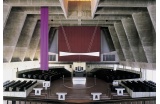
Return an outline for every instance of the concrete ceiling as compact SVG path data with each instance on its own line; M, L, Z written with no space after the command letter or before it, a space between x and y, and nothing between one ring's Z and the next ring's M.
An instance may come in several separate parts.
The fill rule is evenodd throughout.
M56 31L56 29L52 29L62 25L65 26L99 26L108 28L110 33L116 50L120 60L120 63L125 65L134 66L138 63L140 67L141 67L155 63L156 53L155 54L156 23L156 0L93 0L84 2L80 1L74 2L76 1L60 0L3 0L3 26L4 30L3 39L4 40L3 45L4 46L3 53L4 51L3 58L4 62L18 62L38 60L39 58L39 43L40 35L39 31L40 27L40 6L49 6L49 26L52 31ZM51 32L50 32L52 34L56 32Z

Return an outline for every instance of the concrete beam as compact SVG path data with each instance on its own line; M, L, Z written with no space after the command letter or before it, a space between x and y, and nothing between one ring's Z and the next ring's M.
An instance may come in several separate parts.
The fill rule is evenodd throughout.
M39 44L40 36L40 21L37 21L37 23L33 33L32 37L30 41L30 43L28 47L28 49L26 53L26 55L24 59L24 61L33 61L34 56L36 52L38 44Z
M40 8L42 7L13 7L13 10L16 11L20 10L23 11L27 14L39 14L40 16L41 13ZM49 7L49 14L58 14L56 15L60 14L64 14L62 8L60 7Z
M10 13L12 7L9 5L5 3L3 3L3 29L5 27L6 23L7 20Z
M67 19L68 13L68 0L59 0L59 1L61 5L61 7L64 13L65 18Z
M122 8L116 7L107 8L109 7L105 8L99 8L95 14L102 14L100 15L105 14L110 14L108 15L112 14L116 15L115 14L119 15L123 15L135 13L142 12L146 12L147 10L147 8L135 8L131 7L125 8L120 7Z
M97 10L98 5L100 1L101 0L91 0L91 14L92 18L94 18L96 10Z
M156 5L149 5L147 8L152 22L155 30L156 30Z
M94 19L86 17L84 18L81 19L83 20L120 20L124 18L128 18L132 16L130 15L95 15ZM69 17L68 16L68 20L75 19L79 18L77 17L73 17L75 18Z
M97 20L120 20L124 18L128 18L132 16L129 15L97 15L97 17L96 15L94 19Z
M63 24L61 25L66 24L78 24L78 20L59 20L61 21L57 20L55 20L47 22L50 24L48 25L53 24Z
M130 15L103 15L99 16L101 15L97 15L93 18L95 19L93 19L89 17L85 17L81 18L82 22L83 20L87 21L88 19L88 21L97 20L120 20L124 18L129 18L132 16ZM53 20L60 20L59 17L54 15L55 16L49 16L49 20L51 18L53 18ZM67 20L77 20L78 16L74 16L76 17L68 17ZM64 16L60 16L61 20L66 20Z
M96 15L93 20L91 17L82 17L81 20L83 21L87 21L100 20L100 21L103 20L109 20L110 21L115 20L113 21L118 20L120 20L124 18L130 18L133 16L129 15L103 15L99 16L101 15ZM76 20L77 21L78 20L78 16L73 17L69 17L66 19L63 14L57 15L59 14L50 14L49 16L49 20L60 20L58 21L63 20L61 21L66 20L70 21L73 20L73 21ZM33 15L36 17L34 18L40 19L40 14L31 14L29 15Z
M117 35L118 38L121 46L122 48L122 50L124 54L124 56L127 62L135 62L135 60L133 56L132 52L127 39L126 34L124 30L123 26L121 22L117 23L114 23L114 25Z
M59 0L4 0L4 3L6 3L12 6L21 7L26 7L31 6L35 7L48 6L57 6L55 7L60 6L61 6Z
M28 48L28 46L29 44L34 30L37 22L37 18L34 18L34 16L28 15L25 22L21 32L21 34L18 40L15 50L13 54L12 61L23 61Z
M135 13L132 15L133 17L134 22L138 32L141 42L147 58L148 63L155 63L156 61L156 47L155 49L156 43L156 36L155 31L153 26L148 12L144 13Z
M124 58L124 54L121 47L119 40L117 36L117 34L115 30L114 26L109 26L108 28L111 35L111 39L112 38L115 49L119 57L119 60L122 61L126 61L125 56Z
M81 24L81 26L99 26L104 27L113 26L113 24L105 24L107 25L101 24L97 24L99 25L93 24ZM63 26L80 26L77 24L63 24ZM51 24L48 26L53 27L58 27L62 25L58 24Z
M147 7L148 5L155 4L156 0L101 0L98 6L99 7Z
M4 62L10 62L14 51L19 37L23 26L26 18L26 14L23 12L21 12L11 11L5 26L3 36L3 51L4 55L3 53Z
M133 54L133 56L135 60L135 62L146 62L147 64L147 60L145 55L144 50L141 43L138 33L133 20L132 18L128 18L126 19L122 19L122 23L127 37L127 39L129 43L129 45Z
M102 20L82 20L81 24L96 24L94 25L99 24L105 24L103 25L114 24L116 22L118 22L118 20L108 20L110 21Z

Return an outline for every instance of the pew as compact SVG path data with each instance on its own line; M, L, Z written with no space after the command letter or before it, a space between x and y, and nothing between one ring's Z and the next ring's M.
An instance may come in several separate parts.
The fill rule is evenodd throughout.
M26 90L30 87L36 83L38 82L36 81L32 82L34 83L29 84L23 88L25 89L23 90Z
M122 84L127 87L127 91L129 92L131 97L133 98L140 97L145 97L156 96L156 86L152 85L153 84L147 83L150 81L121 81L121 85Z
M9 91L9 87L10 87L16 84L22 82L20 80L16 82L14 82L12 83L2 88L4 88L4 91Z
M3 83L3 87L11 82L8 80Z
M9 91L16 91L16 88L21 85L27 82L28 81L22 81L24 82L20 82L10 87L9 86Z
M4 84L3 87L8 86L10 84L14 83L16 81L11 81L11 82Z
M16 90L19 91L24 91L25 90L24 87L27 86L33 82L34 81L30 81L26 83L25 83L18 87L17 88Z

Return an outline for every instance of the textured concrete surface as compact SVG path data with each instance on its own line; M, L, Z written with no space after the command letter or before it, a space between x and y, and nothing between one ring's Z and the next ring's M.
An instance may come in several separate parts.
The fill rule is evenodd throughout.
M127 39L126 34L124 30L123 26L121 22L117 23L114 23L114 25L117 35L118 38L123 52L124 54L125 59L126 57L126 61L133 62L136 60L134 58L132 52Z
M5 3L3 5L3 29L5 27L6 23L7 20L12 7L9 5Z
M98 11L94 14L111 14L109 15L113 14L124 15L128 14L126 15L139 12L146 12L147 10L147 8L137 8L131 7L127 8L129 7L124 8L118 7L110 7L108 8L107 6L106 8L102 8L101 10L101 8L97 10Z
M25 14L22 12L11 12L9 16L8 20L4 29L3 40L4 46L14 46L16 45L21 32L23 26L26 18L26 14Z
M40 37L40 21L37 21L37 23L32 36L30 43L28 47L24 61L31 60L33 60L35 54L39 43Z
M26 47L16 47L13 53L13 55L11 61L12 62L19 62L23 61L24 55L25 57L25 52L26 52L28 48Z
M15 46L3 46L3 62L10 62L12 57L12 53L14 52Z
M123 53L119 40L116 32L114 26L109 26L108 29L109 27L109 31L111 35L115 49L116 50L120 60L122 61L126 61L125 56L124 58L124 53Z
M40 6L38 7L43 6L61 6L59 0L4 0L3 2L8 4L12 6L24 6L22 7L31 6L36 6L34 7Z
M19 37L23 26L26 18L26 14L22 12L18 12L14 11L15 12L10 12L10 14L7 21L6 25L4 29L3 40L4 51L3 52L5 53L3 57L5 61L6 60L8 62L10 62L11 59L14 51L14 48L12 47L15 47L17 43ZM7 49L5 49L6 47ZM5 51L7 50L7 52Z
M39 59L39 33L38 26L36 20L40 20L40 6L49 6L50 15L49 16L49 26L53 28L57 28L61 25L66 26L94 26L109 27L109 31L112 39L110 39L113 43L118 54L120 60L120 64L136 67L145 68L152 68L152 70L155 65L156 55L156 31L155 33L156 27L156 0L100 0L95 12L93 13L94 17L91 16L92 9L89 2L85 3L78 4L70 1L69 11L67 15L65 14L64 9L62 5L59 0L4 0L3 7L3 25L4 30L3 39L4 39L3 46L3 50L4 62L10 62L10 60L18 62L23 60L30 61ZM114 27L114 22L120 22L122 19L123 27L115 29L120 32L117 34ZM52 34L49 41L50 47L54 40L54 31L48 35ZM118 35L123 33L123 35Z
M127 37L127 39L129 43L131 50L133 54L133 56L136 62L147 62L146 56L145 55L144 50L141 43L138 33L133 20L132 18L128 18L126 19L122 19L122 23Z
M152 24L149 14L150 13L135 13L131 16L133 16L133 19L139 35L141 42L147 58L148 63L155 63L156 59L155 42L155 31Z
M37 22L37 19L32 16L28 15L25 22L21 32L21 34L19 38L17 43L16 48L13 54L12 61L13 62L17 61L18 58L20 60L18 61L23 61L27 51L28 47L29 44L34 30Z
M40 60L40 39L38 45L38 46L34 55L33 61L34 60Z
M156 30L156 5L150 5L146 8L148 8L148 11L150 16L155 30Z
M99 7L147 7L147 6L155 3L155 0L100 0Z
M139 68L146 69L155 70L156 68L156 63L151 63L137 62L132 62L120 61L120 64L125 66L129 66L135 68Z

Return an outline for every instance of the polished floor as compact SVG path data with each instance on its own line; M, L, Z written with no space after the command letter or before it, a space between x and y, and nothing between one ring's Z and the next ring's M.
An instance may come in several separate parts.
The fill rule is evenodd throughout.
M124 96L117 96L117 94L110 91L110 83L107 83L102 80L93 78L87 78L86 83L86 85L73 85L72 80L71 78L63 78L65 79L60 79L56 80L51 83L51 87L46 90L42 90L42 94L35 97L34 90L31 92L27 98L35 98L39 99L54 100L58 100L58 96L55 94L58 92L65 92L67 93L66 98L66 100L61 102L64 102L64 104L68 104L70 103L74 104L78 103L83 104L144 104L142 101L127 102L119 103L93 103L96 102L91 99L93 99L91 93L94 92L99 92L103 94L100 96L100 100L107 100L118 99L122 99L131 98L128 93L124 93ZM50 103L41 103L35 102L37 103L26 101L25 103L21 101L21 102L16 101L16 104L50 104ZM151 101L149 102L145 101L145 104L151 104L155 104L155 101ZM37 85L39 86L35 86L38 88L42 88L42 84ZM11 104L13 103L9 103L7 104ZM52 103L51 104L55 104L56 103ZM6 104L8 103L3 103Z
M126 93L124 94L125 96L120 97L115 94L110 92L110 83L107 83L102 80L93 78L87 78L86 81L86 85L82 85L78 84L79 85L73 85L72 80L71 78L65 78L63 79L55 80L55 81L51 83L51 87L47 90L43 90L41 96L36 96L34 95L34 91L31 92L28 97L31 98L39 98L52 99L57 100L58 98L59 97L55 94L58 92L65 92L67 93L65 102L93 102L93 99L91 93L95 92L99 92L103 94L100 97L101 100L113 99L122 98L130 98L130 96ZM37 87L42 87L42 85L38 85Z

